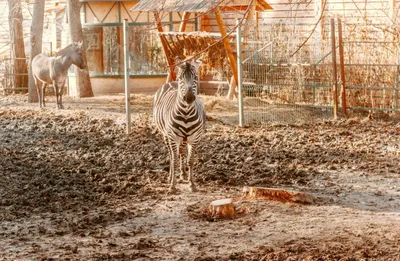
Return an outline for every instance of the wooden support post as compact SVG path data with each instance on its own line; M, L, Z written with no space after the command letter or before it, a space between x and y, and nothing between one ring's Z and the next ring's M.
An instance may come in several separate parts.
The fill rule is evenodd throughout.
M259 18L259 11L256 11L255 14L255 28L256 40L259 40L260 36L259 35L259 22L258 24Z
M179 32L185 32L187 23L190 15L190 12L184 12L180 25Z
M337 78L336 49L335 29L335 23L334 18L331 18L331 35L332 55L332 72L333 90L332 88L333 93L334 119L337 120L338 118L338 99L337 82Z
M168 47L168 43L164 35L159 35L162 45L167 61L169 67L169 71L167 79L167 82L175 81L176 77L174 70L174 61L170 55L170 53ZM155 21L157 26L157 30L162 33L163 31L161 20L159 16L158 12L154 12Z
M394 24L398 23L397 22L396 20L397 16L396 4L396 0L388 0L389 4L389 16L388 14L391 23Z
M249 11L246 17L246 22L243 27L243 35L242 33L243 39L243 43L246 44L247 44L249 32L251 28L253 28L257 27L258 22L256 19L255 21L256 5L254 1L251 3L254 3L250 7Z
M317 0L315 3L316 12L316 16L315 16L317 20L323 15L325 2L326 0ZM321 39L323 40L327 39L325 37L325 32L324 28L325 28L324 22L325 24L324 18L322 18L319 23L319 25L316 29L317 32L319 32Z
M341 95L342 107L342 111L343 115L347 115L347 110L346 91L345 76L344 57L344 50L342 32L342 23L340 17L338 20L338 33L340 62L341 83Z
M218 6L215 11L216 20L223 39L223 43L229 60L230 65L232 69L234 80L235 78L236 86L238 83L238 78L236 60L233 54L231 46L227 37L223 38L227 35L225 27L223 23L223 19L219 9Z

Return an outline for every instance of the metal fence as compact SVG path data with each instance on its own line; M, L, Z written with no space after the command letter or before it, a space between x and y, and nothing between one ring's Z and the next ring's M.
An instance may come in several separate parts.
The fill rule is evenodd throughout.
M121 42L122 26L91 26L84 29L84 37L88 47L87 54L88 67L92 75L122 75L124 71L123 46ZM160 40L155 32L152 24L143 24L135 23L128 26L129 50L129 54L130 74L145 75L165 74L167 67Z
M21 76L26 76L29 74L27 73L15 73L14 66L14 62L10 59L12 58L5 57L0 60L1 67L0 65L0 91L3 95L11 93L19 93L24 92L26 93L28 89L28 86L17 86L15 78ZM15 59L21 60L25 60L27 65L28 63L29 65L29 59L25 58L17 58Z
M244 124L248 125L263 124L281 124L308 123L323 119L329 119L333 117L332 98L331 92L332 84L332 66L328 58L331 48L329 41L319 42L308 41L297 53L293 55L296 49L306 39L299 37L294 40L293 36L302 30L301 26L288 25L283 23L277 24L258 24L258 32L251 31L243 35L243 41L242 46L244 46L242 59ZM257 28L254 25L249 28Z
M29 55L25 58L10 58L12 53L8 54L6 51L0 59L0 93L4 95L9 94L22 93L26 93L28 90L28 86L17 84L15 78L21 76L27 76L29 73L23 73L15 72L14 64L15 64L14 59L19 60L24 60L29 70L30 62ZM54 49L51 42L43 42L42 47L43 53L46 53L48 55L53 55ZM46 88L47 91L53 91L48 88ZM29 82L25 81L27 85L27 83Z
M344 74L347 105L350 110L384 111L387 112L400 112L399 105L399 43L392 41L347 41L343 43L345 52L344 69Z
M248 125L263 124L279 124L310 123L325 119L332 119L341 113L345 113L353 111L376 111L399 112L399 43L391 36L383 37L375 32L368 32L367 40L359 41L359 35L354 33L358 27L360 31L365 31L362 25L346 24L341 28L341 21L332 21L330 29L325 27L323 32L314 31L310 38L309 29L297 24L264 24L260 20L257 25L247 26L250 30L242 34L242 57L241 61L243 92L244 124ZM339 30L345 32L343 38ZM379 37L385 41L378 41L376 37Z

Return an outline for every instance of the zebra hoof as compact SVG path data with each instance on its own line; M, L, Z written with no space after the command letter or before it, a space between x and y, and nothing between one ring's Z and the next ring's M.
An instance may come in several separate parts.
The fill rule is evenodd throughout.
M194 185L190 185L192 186L189 186L189 191L192 192L197 192L198 190Z
M176 194L177 192L177 191L176 187L170 187L168 191L168 194Z

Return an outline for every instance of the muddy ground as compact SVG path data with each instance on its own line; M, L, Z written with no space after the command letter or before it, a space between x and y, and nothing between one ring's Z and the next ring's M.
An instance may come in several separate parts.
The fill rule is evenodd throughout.
M238 128L227 119L235 118L235 104L211 97L202 97L209 116L207 130L198 149L194 177L200 191L190 193L186 182L179 182L177 194L168 195L167 176L168 166L167 151L151 122L151 96L137 95L133 99L133 133L125 136L123 96L107 96L78 100L66 98L64 111L54 109L54 97L50 97L49 108L40 110L26 102L26 96L0 96L0 260L194 260L198 261L233 260L400 260L400 155L394 151L400 149L400 122L389 118L356 118L297 126L275 126L252 128ZM275 201L243 199L241 192L244 185L296 190L312 194L316 202L306 205ZM231 197L240 213L233 219L211 219L204 214L204 210L212 200Z

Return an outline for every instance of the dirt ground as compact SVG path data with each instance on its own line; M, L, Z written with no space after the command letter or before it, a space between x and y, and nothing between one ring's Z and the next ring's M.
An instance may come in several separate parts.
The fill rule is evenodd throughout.
M226 260L400 260L400 154L400 123L392 119L356 118L305 125L238 128L229 119L235 118L235 103L218 98L202 96L208 115L207 130L197 151L195 177L199 192L189 192L188 184L181 181L178 185L178 194L168 195L167 175L168 167L167 150L151 122L151 96L135 95L132 100L132 134L125 135L124 96L116 95L77 100L67 97L64 103L66 110L55 110L54 97L49 97L48 107L42 110L26 102L26 96L0 96L0 260L186 260L201 261ZM309 205L265 200L249 200L242 198L242 186L260 186L301 191L311 194L316 200ZM203 211L212 200L232 197L240 214L231 219L209 219Z

